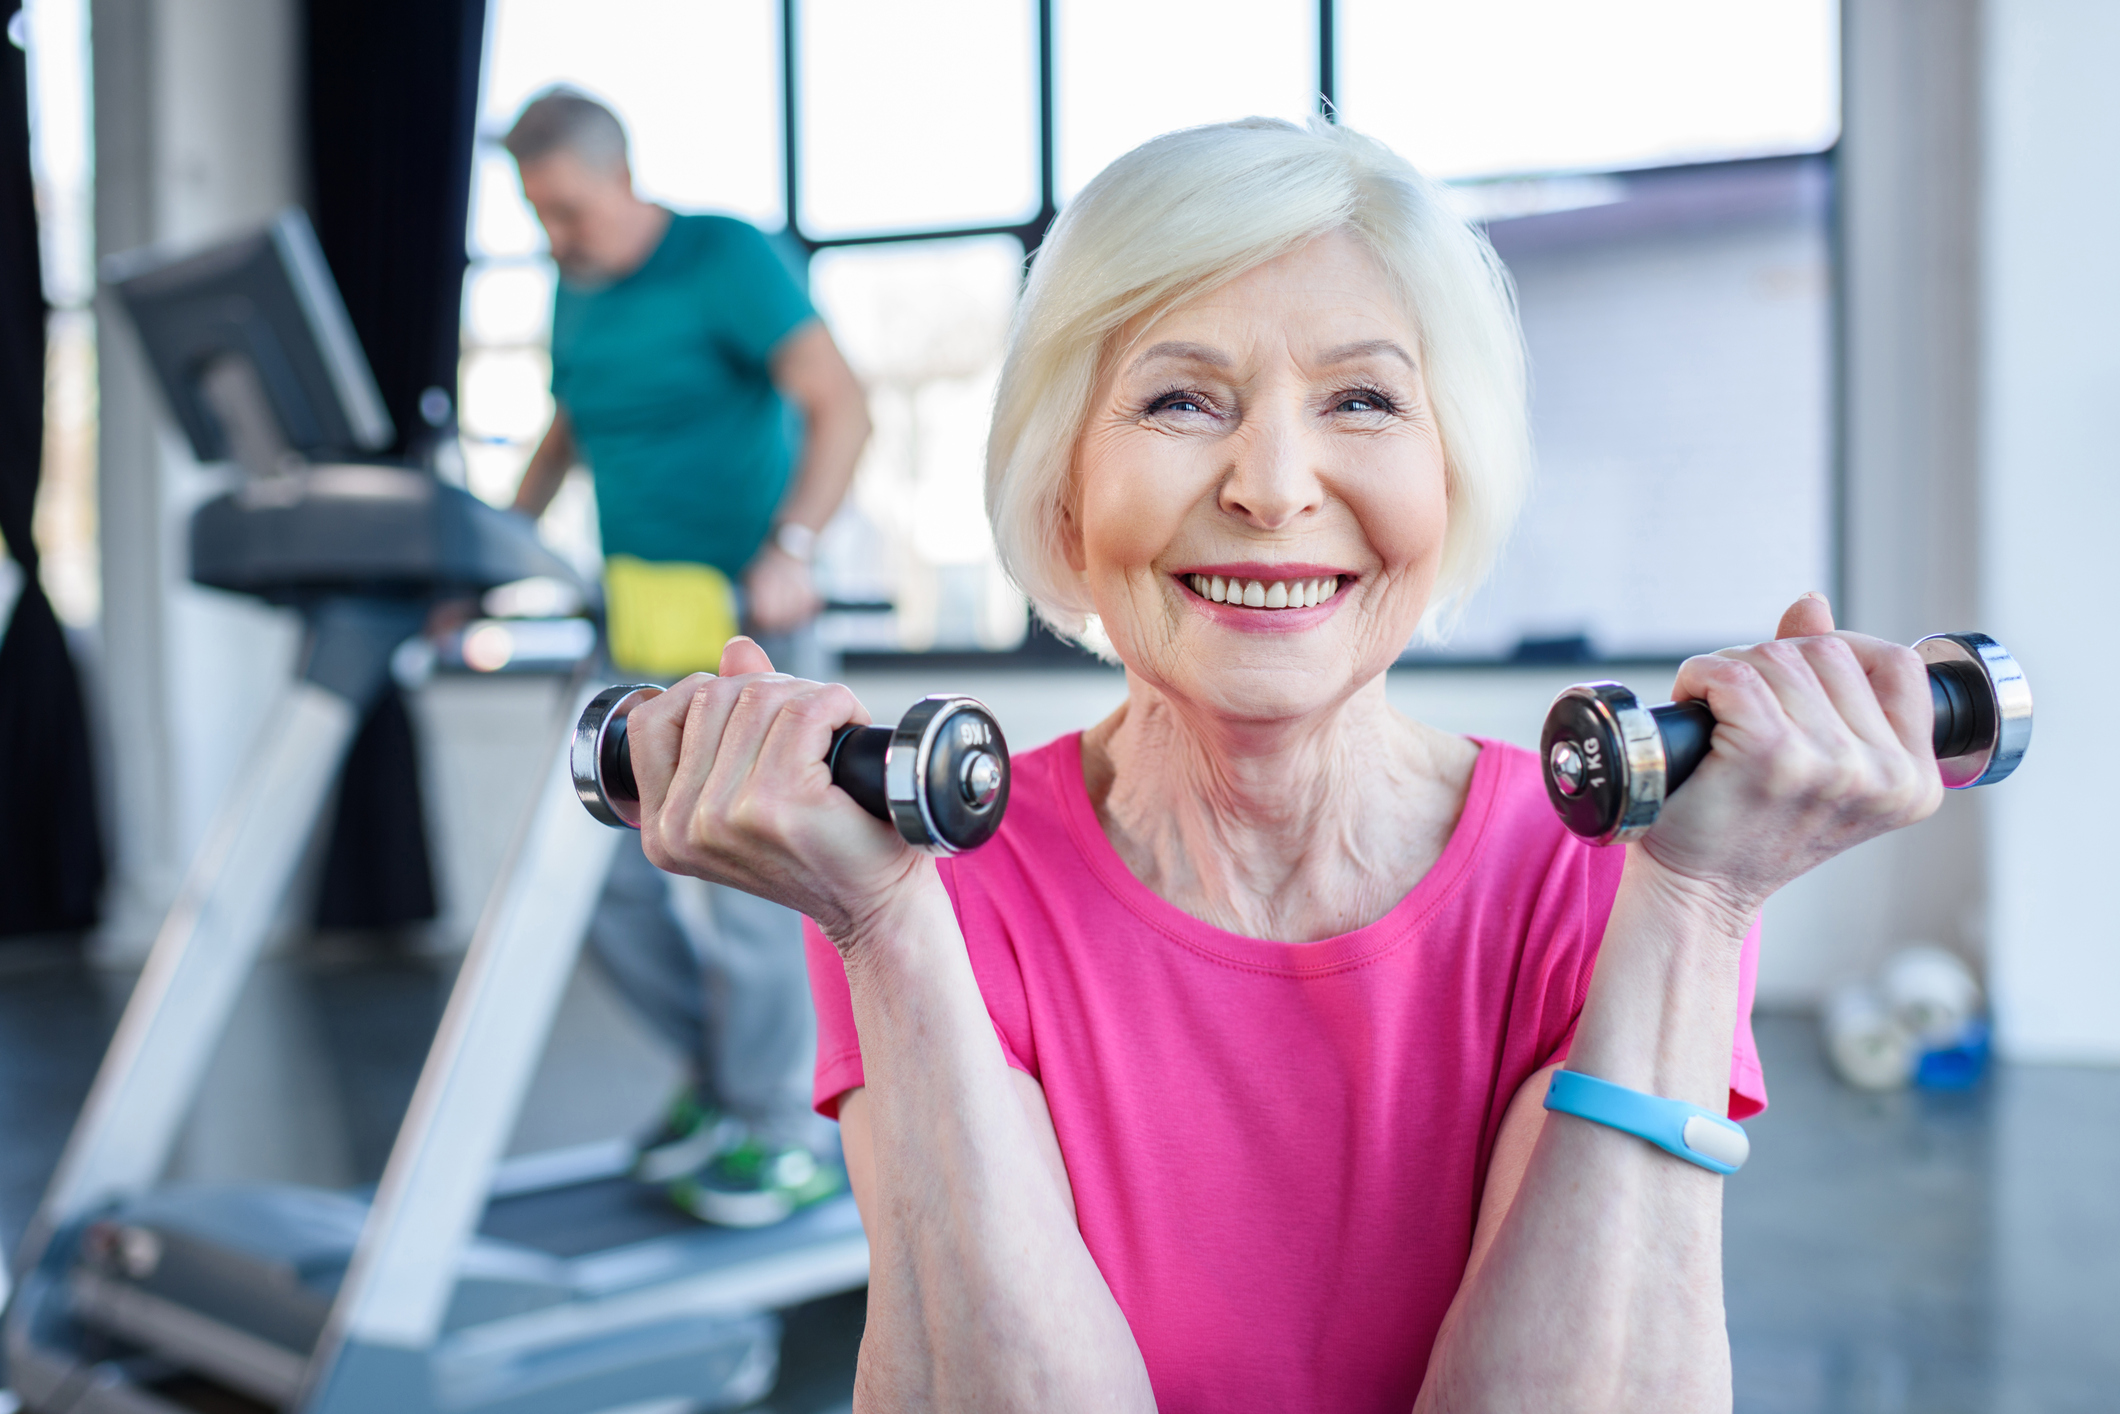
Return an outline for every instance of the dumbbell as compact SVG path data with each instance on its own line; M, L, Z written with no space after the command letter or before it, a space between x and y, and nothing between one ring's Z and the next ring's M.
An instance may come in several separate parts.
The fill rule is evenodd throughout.
M1599 845L1634 840L1654 824L1667 796L1684 782L1707 755L1715 719L1704 701L1670 703L1645 709L1623 684L1606 681L1573 685L1557 696L1545 720L1540 749L1548 798L1570 832ZM1913 646L1926 664L1935 715L1932 741L1945 787L1960 789L1996 783L2014 771L2029 745L2033 719L2032 696L2021 669L2003 646L1984 634L1969 632L1929 636Z
M907 842L938 855L955 854L984 844L1000 827L1009 795L1010 767L1006 741L990 710L972 697L933 694L920 700L895 726L846 726L837 731L824 758L835 784L872 815L893 825ZM593 697L577 723L570 747L570 766L577 795L590 814L606 826L640 828L639 792L628 749L627 720L631 710L664 691L656 685L611 686Z

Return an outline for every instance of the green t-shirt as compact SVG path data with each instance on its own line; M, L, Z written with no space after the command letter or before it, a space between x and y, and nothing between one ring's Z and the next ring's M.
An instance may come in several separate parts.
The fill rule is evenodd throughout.
M764 543L794 464L791 417L769 378L769 352L815 311L763 234L743 221L719 216L674 215L662 240L639 269L604 287L557 286L553 323L552 391L571 421L577 445L593 475L605 554L713 565L734 578Z

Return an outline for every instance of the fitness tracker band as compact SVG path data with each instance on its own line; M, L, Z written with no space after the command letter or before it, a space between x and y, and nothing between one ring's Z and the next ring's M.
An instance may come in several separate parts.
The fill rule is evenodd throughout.
M1749 1157L1749 1139L1741 1125L1687 1102L1647 1094L1563 1068L1552 1076L1544 1108L1569 1114L1641 1137L1674 1155L1723 1176L1736 1172Z
M797 522L783 521L776 526L772 534L772 543L783 553L800 563L808 565L814 561L819 532Z

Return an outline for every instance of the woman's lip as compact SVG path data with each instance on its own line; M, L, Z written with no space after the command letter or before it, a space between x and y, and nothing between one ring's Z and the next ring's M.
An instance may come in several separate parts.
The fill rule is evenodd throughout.
M1333 616L1348 598L1347 586L1353 578L1341 571L1307 566L1223 566L1208 569L1183 571L1175 577L1184 602L1223 625L1248 632L1292 633L1316 626ZM1334 593L1314 606L1270 609L1229 602L1217 602L1192 587L1192 577L1218 575L1227 580L1259 580L1272 583L1294 580L1335 578Z
M1173 571L1174 576L1181 579L1191 575L1217 576L1270 583L1301 579L1333 577L1351 579L1355 577L1351 571L1326 565L1302 563L1270 564L1244 562L1189 566Z
M1187 588L1181 599L1191 609L1205 614L1223 626L1254 633L1293 633L1317 626L1335 614L1348 597L1344 590L1316 605L1303 608L1264 609L1224 602L1220 603L1201 596Z

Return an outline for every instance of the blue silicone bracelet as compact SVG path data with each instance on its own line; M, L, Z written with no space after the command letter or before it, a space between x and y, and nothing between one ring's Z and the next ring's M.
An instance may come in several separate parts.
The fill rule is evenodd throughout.
M1724 1176L1736 1172L1749 1157L1749 1140L1741 1125L1689 1103L1647 1094L1568 1070L1557 1071L1551 1078L1544 1108L1566 1113L1641 1137L1674 1155Z

